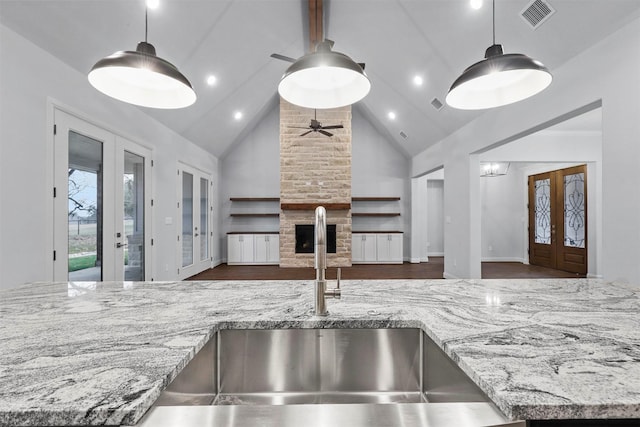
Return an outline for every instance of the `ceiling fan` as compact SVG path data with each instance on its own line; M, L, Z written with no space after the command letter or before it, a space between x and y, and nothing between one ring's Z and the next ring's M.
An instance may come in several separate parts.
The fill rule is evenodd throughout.
M306 127L299 127L293 126L290 128L305 129L310 129L303 133L299 136L305 136L312 132L317 132L329 137L333 136L333 133L327 132L326 129L343 129L343 124L336 125L332 125L324 126L318 121L316 116L317 110L314 109L314 118L310 120L310 125Z

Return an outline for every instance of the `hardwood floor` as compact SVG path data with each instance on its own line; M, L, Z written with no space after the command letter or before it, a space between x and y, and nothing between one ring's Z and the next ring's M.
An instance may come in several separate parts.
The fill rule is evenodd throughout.
M443 275L444 257L430 257L428 263L413 264L409 263L389 265L356 265L346 268L342 268L342 278L346 280L351 279L441 279ZM186 280L313 280L316 272L311 268L281 268L277 266L231 266L223 264L191 277ZM583 276L557 270L514 262L487 262L482 264L482 278L574 278ZM327 279L335 279L336 269L332 268L327 270Z

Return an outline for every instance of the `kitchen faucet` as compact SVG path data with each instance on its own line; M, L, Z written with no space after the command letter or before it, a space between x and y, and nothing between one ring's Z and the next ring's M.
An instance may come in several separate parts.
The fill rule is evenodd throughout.
M337 275L336 288L331 289L327 289L327 282L325 278L325 271L327 267L326 256L327 251L326 242L326 209L322 206L318 206L315 211L315 240L314 251L315 259L314 266L316 270L316 277L314 289L315 291L315 315L322 316L328 315L325 297L340 299L341 295L340 284L341 269L337 268Z

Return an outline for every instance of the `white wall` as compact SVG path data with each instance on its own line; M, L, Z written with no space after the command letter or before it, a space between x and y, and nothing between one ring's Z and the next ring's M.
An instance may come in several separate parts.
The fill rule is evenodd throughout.
M428 256L444 256L444 251L444 181L441 179L427 179L427 250Z
M222 158L220 164L222 188L221 195L221 226L219 240L223 253L223 259L226 259L226 233L230 231L269 231L279 233L279 225L278 218L233 218L228 215L232 212L240 213L257 212L279 212L279 202L230 202L230 197L280 197L280 170L279 105L275 104L260 120L256 126Z
M411 200L410 159L400 152L396 145L379 132L360 111L357 106L353 108L352 131L352 197L381 196L400 197L401 201L387 202L360 202L352 207L354 211L381 212L400 212L401 217L357 217L352 219L352 227L354 231L404 231L404 259L408 260L410 255L411 241Z
M445 170L445 216L451 216L452 222L445 225L445 272L451 277L480 277L480 216L476 213L480 209L478 161L475 153L529 129L533 129L560 116L602 100L602 274L604 278L640 281L640 264L635 261L640 258L640 224L636 214L640 209L640 177L634 171L640 158L640 95L640 54L640 19L636 19L615 33L553 71L554 81L547 90L525 101L488 111L469 124L413 158L412 176L417 176L444 164Z
M9 288L25 282L52 279L52 175L51 147L52 133L51 100L67 107L99 125L139 143L152 147L155 164L152 183L154 195L153 227L154 245L153 279L158 280L173 280L176 276L176 167L179 160L217 175L217 159L213 156L146 115L143 110L111 99L93 89L84 74L78 72L4 26L0 26L0 49L2 56L0 63L0 191L2 200L0 230L0 288ZM217 212L219 182L215 182L214 212ZM219 248L214 246L214 260L220 257ZM164 225L168 216L174 220L172 225Z
M409 253L410 207L411 199L409 173L410 160L382 135L373 126L360 112L356 106L352 111L352 196L401 196L400 202L361 202L353 209L372 211L399 211L402 216L391 218L353 218L353 230L378 231L404 231L405 259ZM228 231L278 231L277 219L246 219L230 218L228 213L272 208L276 205L266 203L251 205L228 201L230 197L279 197L280 192L279 153L279 106L275 105L272 110L268 111L252 131L242 140L236 143L232 149L221 161L222 181L222 228L220 238L223 242Z

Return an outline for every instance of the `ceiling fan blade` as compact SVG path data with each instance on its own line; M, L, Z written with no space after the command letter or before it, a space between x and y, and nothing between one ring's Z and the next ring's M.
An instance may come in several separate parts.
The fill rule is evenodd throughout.
M340 129L344 128L343 125L331 125L327 126L322 126L322 129Z
M361 70L365 70L365 63L358 63L358 65L363 69Z
M325 130L320 129L319 131L318 129L318 132L329 137L333 136L333 134L329 132L323 131Z
M309 129L309 126L302 127L294 126L288 126L288 128L295 129Z
M292 63L296 62L296 59L290 57L275 53L274 53L270 55L270 57Z
M310 131L305 132L300 135L301 137L304 136L305 136L310 133L314 131L312 130L308 130Z

